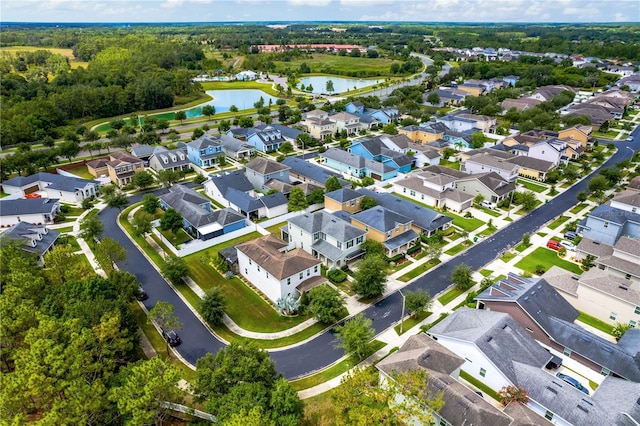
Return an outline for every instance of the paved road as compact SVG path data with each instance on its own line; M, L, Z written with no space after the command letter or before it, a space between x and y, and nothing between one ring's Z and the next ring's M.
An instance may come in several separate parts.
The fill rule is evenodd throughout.
M141 253L136 248L116 224L117 209L105 209L99 214L105 226L105 234L118 241L129 253L127 262L119 267L135 274L144 287L149 297L144 303L148 310L159 300L170 302L184 326L181 332L183 343L177 348L183 357L194 364L198 358L209 352L216 352L224 345L212 335L167 284ZM434 295L449 287L451 271L460 263L465 263L477 269L488 263L507 247L514 246L526 232L533 233L545 223L553 219L575 204L576 194L586 188L587 182L583 180L548 203L540 207L528 215L526 219L517 221L483 241L477 244L459 256L411 282L406 289L424 288ZM336 341L332 329L301 345L289 349L271 352L271 357L275 361L277 369L288 378L293 378L311 373L335 361L344 355L343 350L335 347ZM373 320L373 326L377 332L382 332L400 319L402 299L399 293L395 292L364 311L365 315ZM608 167L631 156L634 151L629 147L637 147L640 143L640 128L634 130L635 142L618 142L618 152L601 167ZM142 196L134 196L131 202L137 202Z

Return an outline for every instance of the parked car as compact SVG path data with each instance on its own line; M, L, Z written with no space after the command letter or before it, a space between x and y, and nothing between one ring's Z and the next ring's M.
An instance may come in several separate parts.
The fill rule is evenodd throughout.
M550 361L546 364L545 368L548 369L557 369L561 367L562 365L562 358L559 357L550 353L550 352L547 348L547 350L550 354L552 357Z
M146 293L142 287L143 286L140 286L137 291L136 294L136 298L138 301L142 301L147 299L148 297L147 293Z
M577 236L578 235L576 232L572 231L569 231L564 234L564 238L568 240L574 240Z
M170 329L166 330L162 329L162 335L169 344L169 345L173 347L177 346L181 344L181 340L179 336L175 331Z
M589 395L589 390L582 385L579 381L572 377L561 373L557 373L556 376L577 389L588 395Z
M576 248L575 244L571 243L572 242L565 240L563 240L559 243L560 247L566 248L566 250L571 251L575 251L576 249Z
M482 207L489 209L494 209L495 206L494 203L487 201L482 201L481 204Z
M559 242L555 240L549 240L545 246L553 250L559 250L560 246Z

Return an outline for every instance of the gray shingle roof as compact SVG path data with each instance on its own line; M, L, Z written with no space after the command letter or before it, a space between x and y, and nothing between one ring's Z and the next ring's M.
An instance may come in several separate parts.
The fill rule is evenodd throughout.
M364 158L364 157L336 148L332 147L320 155L351 167L361 169L366 168L373 171L381 173L387 173L395 170L394 168L382 163Z
M343 189L336 190L325 194L325 196L331 199L342 203L357 199L358 198L363 197L363 195L352 189L348 188L341 188Z
M629 211L616 208L612 207L607 204L601 204L589 213L588 216L598 218L621 225L623 225L628 221L640 223L640 214Z
M255 157L246 165L246 169L254 171L259 174L264 175L280 171L289 170L289 167L285 164L279 163L276 161L261 157Z
M265 207L269 208L273 208L284 204L288 204L288 200L284 194L278 192L260 197L259 200Z
M4 200L0 200L0 215L4 216L17 215L23 215L45 213L49 213L53 210L53 205L59 201L58 199L39 198L41 199L24 199Z
M337 218L335 216L324 211L319 211L314 213L306 213L289 219L290 223L302 229L309 234L313 234L317 232L322 232L327 235L332 237L341 242L346 242L354 239L359 236L365 235L367 232L359 228Z
M544 160L532 157L521 155L523 156L517 156L509 160L511 163L537 171L546 172L554 168L555 168L555 164L549 161Z
M208 134L204 134L199 138L187 144L190 147L194 149L199 150L207 148L211 146L217 147L221 146L220 140Z
M186 154L180 149L174 149L152 154L151 158L156 158L160 167L164 169L172 168L186 165L191 163ZM165 164L165 160L168 162Z
M450 217L442 214L436 211L419 205L410 201L400 198L388 193L377 193L364 188L360 188L356 191L363 195L369 195L375 198L379 205L412 219L415 225L426 231L432 231L439 228L454 220Z
M387 240L382 243L388 250L393 250L411 241L413 241L419 238L419 236L414 230L409 230L397 236Z
M280 163L290 167L292 172L304 176L313 181L323 184L328 178L333 176L340 177L341 175L337 173L295 157L288 157Z
M229 188L233 188L241 192L248 192L253 190L253 186L242 171L236 170L226 174L214 175L210 175L211 183L215 185L224 197Z
M228 188L225 194L225 199L243 211L248 213L256 211L262 207L263 205L258 199L251 196L245 192L238 190L234 188Z
M409 218L378 205L374 207L356 214L352 216L352 218L366 225L382 232L388 232L400 225L408 224L413 221Z
M34 225L26 222L20 222L0 234L3 238L5 236L12 240L16 241L17 245L23 250L40 256L47 252L51 246L55 243L60 234L56 230L51 230L43 226ZM31 244L32 239L36 244L35 248Z
M40 172L25 177L19 176L13 178L5 181L1 184L4 186L9 186L22 187L39 182L47 183L50 185L43 185L41 186L68 192L74 192L79 189L83 189L89 184L99 184L98 181L49 173Z
M303 133L302 131L291 127L275 123L276 124L268 124L270 125L264 124L255 127L261 130L266 130L270 128L275 130L281 133L285 138L292 139L296 139L299 134Z
M250 150L249 151L256 149L252 145L245 142L227 134L222 134L218 136L218 138L222 145L223 149L227 151L236 153L240 151Z

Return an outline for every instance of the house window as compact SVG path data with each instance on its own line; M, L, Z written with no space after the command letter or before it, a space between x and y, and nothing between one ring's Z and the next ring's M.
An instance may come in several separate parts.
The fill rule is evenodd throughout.
M354 241L352 240L350 241L348 241L346 245L347 248L349 248L353 247L354 243Z
M403 188L403 193L406 193L406 188Z
M408 231L409 229L409 224L405 224L404 227L404 231Z
M392 233L393 232L389 231L386 233L387 238L390 238Z
M252 261L253 260L249 259L249 265L252 265Z
M304 275L303 276L303 272L300 272L299 275L299 279L302 280Z
M640 314L640 306L636 306L634 310L634 314Z
M424 200L424 194L421 194L421 199Z
M318 265L315 265L314 268L314 273L317 273L318 271Z
M364 238L363 236L359 236L358 238L357 236L356 243L357 244L361 244L363 242ZM639 309L638 307L637 309Z
M609 222L604 222L604 228L608 228Z
M258 264L257 269L257 271L260 272L261 270L260 266Z
M336 245L338 249L342 249L342 242L338 241Z
M617 316L617 313L613 312L611 312L609 318L612 320L616 320Z
M266 272L266 278L269 279L269 274L270 273Z
M411 190L410 193L411 196L415 196L416 195L415 190Z
M369 232L368 231L369 229L368 225L365 225L365 231Z
M633 328L635 328L637 324L638 323L634 320L630 320L629 323L629 325Z
M246 267L245 270L245 275L248 275L248 272Z
M571 356L572 352L570 348L565 347L563 353L567 356Z
M608 376L610 372L610 370L604 367L601 370L601 374L605 376Z
M355 204L355 200L351 200L350 205L350 206L354 206Z
M291 279L289 276L287 279L287 285L290 285L291 283Z
M545 414L545 418L548 420L552 420L554 415L551 411L547 410Z
M310 276L311 270L312 269L307 269L306 274L308 276Z
M482 368L480 368L480 372L479 373L481 377L486 377L486 369Z

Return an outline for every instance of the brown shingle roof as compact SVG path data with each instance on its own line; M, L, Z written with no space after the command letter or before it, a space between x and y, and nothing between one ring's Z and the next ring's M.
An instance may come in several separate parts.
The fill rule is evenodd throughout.
M266 175L272 173L287 170L291 169L287 166L277 162L276 161L261 157L254 157L246 166L247 169L254 171L262 175Z
M286 252L279 251L286 247L287 243L270 234L265 236L236 246L236 249L241 252L254 261L277 279L281 280L306 270L311 267L320 263L316 258L299 248Z

